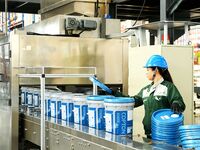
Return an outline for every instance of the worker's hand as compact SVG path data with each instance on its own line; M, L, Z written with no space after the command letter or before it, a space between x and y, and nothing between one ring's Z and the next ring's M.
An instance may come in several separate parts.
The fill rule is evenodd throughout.
M172 103L171 108L173 112L178 114L182 112L182 110L179 104L175 102L176 103Z

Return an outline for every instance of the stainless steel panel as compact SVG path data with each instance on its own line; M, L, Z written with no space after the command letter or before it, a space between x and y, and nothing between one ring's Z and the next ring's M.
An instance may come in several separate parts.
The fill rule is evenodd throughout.
M126 65L127 63L125 58L127 53L125 48L128 43L126 40L114 39L111 40L86 38L70 38L56 37L36 36L20 35L19 48L20 49L19 53L14 53L19 56L18 63L15 63L13 67L17 67L17 64L20 66L50 66L81 67L97 67L97 77L103 82L107 84L123 84L123 78L127 78L127 70ZM51 81L47 79L47 84L90 84L89 79L51 79ZM67 73L71 72L76 73L80 73L84 71L80 70L76 71L68 70L54 70L54 71L50 69L46 72L51 73ZM40 80L31 80L23 79L19 81L22 84L38 84ZM15 49L13 47L13 52ZM123 61L125 62L123 65ZM12 44L15 45L15 43Z
M14 44L9 45L11 46L12 53L11 60L11 68L9 69L13 70L11 72L11 99L12 117L11 130L10 128L12 135L12 150L18 150L18 138L19 120L19 81L16 75L18 74L18 70L16 70L10 69L17 64L19 64L19 37L18 35L14 35L13 31L10 36L10 41L12 41L16 44L12 45Z
M26 32L32 32L42 34L59 35L64 35L66 34L65 27L65 19L70 17L75 18L78 20L84 19L87 20L92 20L97 22L97 29L92 31L85 31L79 36L81 37L98 38L100 37L100 30L101 18L97 18L89 17L91 18L81 16L77 16L63 15L56 15L56 16L46 19L38 23L27 26L25 29ZM76 34L80 33L80 31L73 31L74 34ZM115 28L115 33L119 32L121 31L116 29L118 28ZM115 20L113 19L112 19L110 20Z
M61 134L59 142L60 144L60 150L65 150L66 148L66 147L71 150L72 149L74 148L74 143L75 145L73 138L73 136L69 134L62 132L60 132L60 136Z
M83 15L93 17L95 14L95 5L96 1L94 0L59 0L53 1L43 0L41 3L41 10L39 10L40 15L41 13L42 20L59 14L77 15ZM104 15L105 13L105 5L104 7L105 2L104 0L100 0L99 3L99 14L101 14L100 17ZM110 2L110 0L109 1L106 2Z
M11 118L12 112L10 106L0 106L0 138L1 136L0 145L0 149L3 150L10 150L11 148L11 126L12 128L11 123Z
M133 137L134 142L129 138L125 136L122 136L114 135L90 128L76 124L71 123L59 120L55 120L54 118L49 118L46 122L47 128L49 127L50 128L49 133L49 137L50 147L48 147L52 150L60 150L71 149L78 150L82 149L95 150L93 149L102 150L109 150L111 149L116 150L127 149L125 150L142 149L161 149L159 150L166 149L175 149L173 150L179 149L178 147L162 143L157 142L153 142L153 144L152 145L146 144L150 141L145 138L140 137L136 136ZM25 116L24 120L33 123L37 123L36 124L40 122L40 119L33 117L25 115Z
M53 150L59 150L57 149L61 150L60 146L61 148L60 140L61 136L60 138L60 134L58 130L50 129L50 134L49 132L50 137L49 135L50 149Z
M25 121L25 129L24 127L25 135L25 139L27 139L27 140L32 142L33 143L37 145L40 145L40 125L36 123L29 121Z

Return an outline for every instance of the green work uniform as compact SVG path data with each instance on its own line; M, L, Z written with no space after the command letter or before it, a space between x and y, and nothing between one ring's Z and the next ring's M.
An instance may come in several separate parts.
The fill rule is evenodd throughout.
M166 81L163 80L163 79L156 85L150 84L143 88L141 90L137 95L133 96L134 100L135 98L135 106L133 107L138 107L144 104L145 111L145 115L143 119L143 123L146 136L151 134L151 117L154 111L161 109L171 108L172 103L176 103L180 105L181 110L184 111L185 109L185 105L183 101L183 99L175 85L173 83ZM119 96L121 95L116 95Z

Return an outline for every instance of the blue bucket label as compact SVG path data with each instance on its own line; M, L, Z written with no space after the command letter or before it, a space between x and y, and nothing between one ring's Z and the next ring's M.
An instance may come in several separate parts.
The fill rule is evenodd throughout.
M61 106L61 116L62 118L60 119L67 121L67 103L62 103Z
M67 112L68 116L67 117L67 121L72 122L74 122L74 104L72 103L68 103L68 107Z
M56 118L56 101L52 101L51 99L50 105L51 111L51 115L50 116L54 118Z
M105 113L105 108L98 108L98 118L97 122L98 126L97 129L102 130L106 129L105 128L105 117L104 119ZM95 126L95 128L96 128L96 127Z
M28 104L28 92L25 92L25 104Z
M115 134L118 134L123 135L127 134L127 119L128 115L127 117L127 111L116 111L115 114L115 123L116 125L115 130Z
M47 109L48 111L47 107L48 107L47 103L47 99L45 99L45 114L47 117Z
M80 124L80 106L78 105L74 105L74 123Z
M110 111L106 110L105 115L105 122L106 128L106 132L113 133L113 111Z
M88 105L83 105L82 108L82 125L88 126L88 113L87 115L88 111Z
M21 104L25 104L25 92L21 92Z
M61 115L61 101L57 101L57 119L61 119L62 118Z
M88 111L88 117L89 123L89 127L96 128L96 108L90 108L89 106Z
M47 102L47 116L51 117L51 99L48 99Z
M33 97L33 103L35 107L39 107L39 94L34 94Z
M30 106L34 105L33 104L33 97L32 93L28 93L27 96L27 104Z

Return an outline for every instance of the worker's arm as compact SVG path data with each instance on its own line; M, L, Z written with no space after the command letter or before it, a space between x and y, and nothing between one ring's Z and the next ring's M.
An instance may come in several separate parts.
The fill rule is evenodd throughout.
M142 95L142 91L144 90L141 90L137 95L133 96L129 96L122 94L124 93L118 92L113 92L113 95L116 97L127 97L134 98L135 102L135 103L134 107L138 107L142 105L143 105Z
M179 113L184 111L186 106L185 105L183 101L183 99L180 93L174 84L173 84L169 87L168 92L168 97L171 107L173 111Z

